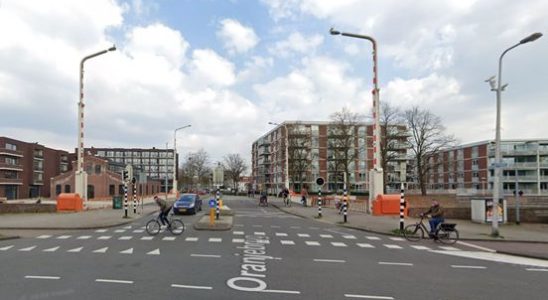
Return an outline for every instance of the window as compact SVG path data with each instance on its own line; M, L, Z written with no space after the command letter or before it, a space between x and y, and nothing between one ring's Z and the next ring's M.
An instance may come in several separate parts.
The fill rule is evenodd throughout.
M13 171L5 171L4 174L4 178L9 179L17 179L17 172Z
M115 194L115 186L114 184L110 184L109 187L109 195L112 196Z
M5 160L6 164L9 165L17 165L17 159L9 157L6 157Z
M14 144L6 143L5 147L6 149L15 151L17 150L17 146Z
M41 149L34 149L34 156L37 157L43 157L43 150Z
M71 191L71 186L69 185L65 185L64 188L64 192L66 193L70 193Z
M68 165L64 164L63 163L60 167L60 171L62 172L66 172L68 169Z
M39 182L43 181L43 173L34 173L33 176L34 181L38 181Z
M87 165L85 169L87 174L90 175L92 174L92 167L91 165Z
M38 171L42 171L43 169L43 161L41 160L34 160L33 163L34 170Z
M61 185L59 184L57 184L55 188L55 192L57 196L58 195L61 193Z
M95 165L95 174L101 174L101 165Z

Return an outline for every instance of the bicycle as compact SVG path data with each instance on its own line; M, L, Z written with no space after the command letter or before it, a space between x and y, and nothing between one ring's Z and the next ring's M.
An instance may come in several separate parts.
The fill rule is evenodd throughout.
M268 207L268 203L267 198L266 196L261 196L259 200L259 207Z
M447 244L453 244L457 242L459 238L459 231L455 228L457 224L445 223L440 223L435 230L433 235L429 235L429 231L423 221L427 217L421 214L421 218L420 221L414 224L407 225L404 229L403 234L408 241L415 242L420 240L425 239L425 232L428 233L428 239L433 239L442 243Z
M290 207L291 207L291 200L288 195L284 195L283 201L285 206Z
M185 229L185 225L181 220L173 218L173 213L169 213L168 218L167 217L168 223L167 229L174 235L179 235L183 233ZM145 226L146 230L149 235L157 235L161 230L160 213L156 218L148 221Z

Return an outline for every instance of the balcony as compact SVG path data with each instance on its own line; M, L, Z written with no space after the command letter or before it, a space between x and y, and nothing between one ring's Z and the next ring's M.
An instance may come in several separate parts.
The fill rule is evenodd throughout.
M22 185L22 179L18 178L13 179L7 178L0 178L0 185Z
M0 155L2 155L16 157L22 158L24 156L22 151L13 150L4 148L0 148Z
M23 171L23 166L19 164L8 164L4 162L0 162L0 170L6 170L19 171Z

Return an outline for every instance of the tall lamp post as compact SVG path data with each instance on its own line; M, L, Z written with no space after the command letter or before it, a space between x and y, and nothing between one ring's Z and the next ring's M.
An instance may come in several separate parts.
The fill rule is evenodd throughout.
M354 38L365 39L372 43L373 51L372 53L373 57L373 88L372 92L373 96L373 117L374 121L373 136L373 149L374 153L373 160L373 168L370 172L369 183L370 181L368 210L371 215L372 209L372 200L379 194L383 194L383 170L380 164L380 156L381 158L380 149L380 106L379 99L378 76L377 51L377 44L375 39L369 36L350 33L340 32L332 28L331 27L330 32L331 35L340 35Z
M289 164L288 141L288 130L286 124L284 123L281 124L273 122L268 122L268 124L278 126L283 126L285 130L285 152L286 156L285 163L285 186L289 191Z
M541 37L543 35L537 32L530 35L504 51L499 57L498 72L498 78L492 77L486 80L491 86L491 90L496 92L496 96L497 100L496 105L496 126L495 149L495 155L493 191L492 222L492 230L491 235L495 237L499 236L498 223L499 216L498 207L498 202L501 197L501 178L503 165L501 156L500 137L500 126L501 118L500 114L501 110L501 93L507 85L501 86L502 78L502 60L505 54L511 50L523 44L534 41Z
M75 174L75 192L79 194L83 199L87 201L87 174L83 171L84 153L84 95L83 91L84 75L84 63L88 60L95 57L105 54L111 51L117 50L114 44L113 46L107 49L94 53L83 58L80 63L79 93L78 112L78 137L77 168Z
M173 190L174 194L176 194L178 190L178 188L177 183L178 185L177 178L177 154L176 137L177 131L186 128L191 127L191 125L185 125L174 130L174 159L173 168L174 166L173 173Z

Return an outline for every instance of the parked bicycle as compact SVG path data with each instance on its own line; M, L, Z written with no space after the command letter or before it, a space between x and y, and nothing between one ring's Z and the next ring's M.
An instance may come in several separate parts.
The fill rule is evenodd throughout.
M179 219L172 218L174 214L170 213L167 219L168 223L167 228L173 235L179 235L183 233L185 229L184 223ZM146 230L149 235L157 235L161 230L161 222L158 214L156 218L151 220L146 223Z
M420 221L414 224L407 225L404 229L403 234L405 238L409 241L415 242L426 238L429 239L433 239L441 242L445 244L453 244L457 242L459 238L459 233L456 228L456 224L447 223L443 223L439 224L435 230L433 235L428 234L430 232L426 226L423 221L428 216L421 214L421 218Z

